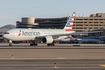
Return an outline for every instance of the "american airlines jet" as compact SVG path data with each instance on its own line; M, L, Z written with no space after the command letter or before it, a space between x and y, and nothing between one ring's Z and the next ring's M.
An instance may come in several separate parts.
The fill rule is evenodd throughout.
M18 28L9 30L5 32L4 31L3 37L9 40L9 46L12 46L12 41L32 41L34 42L29 45L32 46L37 46L37 42L36 44L35 41L42 41L42 42L47 44L49 46L54 46L54 45L53 41L58 40L65 39L63 38L68 38L70 34L71 35L78 34L90 33L94 33L92 32L78 32L72 31L73 24L75 15L75 12L73 12L72 16L71 16L63 29L22 29ZM93 31L96 32L98 31Z

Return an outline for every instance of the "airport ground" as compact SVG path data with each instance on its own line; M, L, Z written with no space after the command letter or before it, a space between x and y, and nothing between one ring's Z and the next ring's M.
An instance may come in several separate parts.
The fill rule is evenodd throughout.
M105 70L105 45L103 44L78 44L80 45L72 44L60 44L53 46L46 46L46 44L42 44L38 45L38 47L33 46L33 47L28 44L13 44L13 46L11 47L8 46L8 44L0 44L0 70L30 70L28 69L33 70L71 70L69 69L74 70ZM56 66L53 64L56 63Z

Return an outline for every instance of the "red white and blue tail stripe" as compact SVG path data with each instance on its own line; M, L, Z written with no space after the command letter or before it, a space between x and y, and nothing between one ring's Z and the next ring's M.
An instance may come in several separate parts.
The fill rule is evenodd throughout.
M66 31L72 31L73 24L75 15L75 13L74 11L71 17L70 17L64 28Z

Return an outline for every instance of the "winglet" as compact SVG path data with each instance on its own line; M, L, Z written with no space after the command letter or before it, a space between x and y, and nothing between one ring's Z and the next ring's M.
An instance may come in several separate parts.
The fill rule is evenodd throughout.
M64 28L66 31L72 31L73 24L75 16L75 12L74 11L71 17L70 17Z

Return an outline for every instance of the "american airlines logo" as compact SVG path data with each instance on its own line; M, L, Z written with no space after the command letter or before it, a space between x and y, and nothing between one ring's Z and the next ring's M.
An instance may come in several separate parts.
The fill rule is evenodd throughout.
M36 36L40 35L40 32L31 31L27 32L29 31L22 31L22 36Z
M21 34L21 31L20 29L18 36L22 35Z

